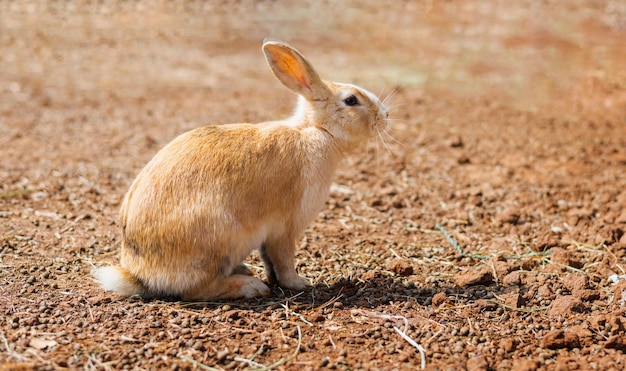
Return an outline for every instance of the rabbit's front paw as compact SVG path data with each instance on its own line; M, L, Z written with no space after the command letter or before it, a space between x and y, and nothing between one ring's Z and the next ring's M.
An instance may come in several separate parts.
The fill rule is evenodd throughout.
M285 279L280 281L280 285L281 287L297 291L303 290L307 287L311 286L311 285L308 280L300 276L296 275L293 278L289 279Z
M240 296L244 298L251 298L259 296L263 296L268 295L270 291L268 287L262 282L258 279L254 277L246 276L239 276L244 277L245 285L242 285L239 291Z

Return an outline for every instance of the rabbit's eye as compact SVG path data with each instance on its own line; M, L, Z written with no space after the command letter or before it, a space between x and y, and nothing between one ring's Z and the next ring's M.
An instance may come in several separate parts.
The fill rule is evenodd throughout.
M344 98L344 103L349 106L353 106L359 104L359 102L356 96L352 95L345 99Z

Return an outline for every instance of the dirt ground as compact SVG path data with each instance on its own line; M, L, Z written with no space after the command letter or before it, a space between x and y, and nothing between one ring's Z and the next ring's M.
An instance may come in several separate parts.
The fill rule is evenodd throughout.
M27 1L0 1L0 368L10 370L104 369L171 370L244 369L443 370L626 370L626 280L618 280L626 266L626 5L622 0L523 1L305 1L296 5L275 1ZM384 96L396 89L391 137L374 140L347 157L339 169L326 206L301 239L297 259L298 271L315 285L302 293L273 288L269 298L203 304L122 297L103 291L91 276L92 268L118 263L119 237L116 222L120 202L136 174L158 150L177 135L197 126L233 122L256 122L288 116L295 97L272 76L259 49L264 36L280 37L296 45L327 79L356 83ZM264 277L257 254L247 260L256 275Z

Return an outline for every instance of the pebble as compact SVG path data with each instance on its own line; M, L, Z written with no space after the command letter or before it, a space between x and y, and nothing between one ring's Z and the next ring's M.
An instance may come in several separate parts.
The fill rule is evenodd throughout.
M461 341L457 341L454 345L452 349L453 353L462 353L465 348L465 344Z
M321 359L318 365L318 367L326 367L330 362L330 358L327 356L325 356L325 357Z
M227 348L224 349L224 350L217 352L216 357L218 361L222 361L230 354L230 350Z

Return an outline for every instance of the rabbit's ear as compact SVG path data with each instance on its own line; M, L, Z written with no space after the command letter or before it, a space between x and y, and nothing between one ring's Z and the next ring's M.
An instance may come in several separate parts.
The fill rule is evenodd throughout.
M275 75L286 87L309 100L317 100L326 98L330 94L330 90L320 78L315 70L307 60L295 49L287 44L280 41L265 39L263 46L263 51L270 67Z

